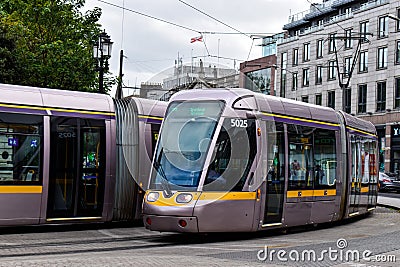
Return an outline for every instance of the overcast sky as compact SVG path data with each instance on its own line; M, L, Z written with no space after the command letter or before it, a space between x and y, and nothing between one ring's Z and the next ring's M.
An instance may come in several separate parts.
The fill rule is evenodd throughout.
M198 63L200 57L205 56L203 60L207 64L218 64L231 68L238 68L240 63L244 60L258 58L262 56L260 41L240 33L258 33L271 34L281 32L284 24L288 23L289 14L295 14L309 9L310 4L308 0L183 0L176 0L86 0L85 9L93 9L96 5L102 9L100 23L109 35L114 43L110 67L112 73L116 76L119 71L119 53L122 48L125 55L123 73L124 71L124 86L140 86L140 82L161 82L162 77L161 73L167 69L173 67L178 56L182 58L183 64ZM199 32L237 33L238 34L203 34L203 42L190 43L191 38L200 36ZM143 13L188 28L186 29L142 16L131 11ZM230 26L230 27L216 21L183 3L188 4L217 19ZM124 10L115 6L123 6L129 10ZM124 91L124 96L129 92Z

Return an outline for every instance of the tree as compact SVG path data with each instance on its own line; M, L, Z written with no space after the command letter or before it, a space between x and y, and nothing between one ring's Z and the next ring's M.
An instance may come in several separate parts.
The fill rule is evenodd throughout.
M97 8L82 14L80 10L85 5L85 0L33 0L29 1L17 0L3 0L0 4L0 56L5 59L0 61L0 82L4 82L32 86L82 91L97 91L97 76L94 66L92 46L101 30L98 21L101 15L101 10Z
M14 83L14 80L17 76L18 78L17 71L19 69L15 54L15 40L8 36L8 32L6 28L0 26L0 82L7 83Z

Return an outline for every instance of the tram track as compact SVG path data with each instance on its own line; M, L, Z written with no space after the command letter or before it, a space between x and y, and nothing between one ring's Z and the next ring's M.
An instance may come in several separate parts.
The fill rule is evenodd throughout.
M128 250L146 249L148 248L170 246L174 244L166 242L158 242L159 239L166 236L162 234L150 236L146 235L130 237L101 238L64 241L37 242L33 243L7 244L0 244L0 258L9 257L39 256L56 255L63 255L100 252L104 252Z
M107 231L103 229L95 231L47 232L41 233L34 240L36 233L21 233L4 235L0 235L0 256L2 259L24 257L41 257L63 255L76 255L90 253L98 253L124 251L134 251L158 249L167 250L174 247L185 246L194 248L202 244L207 244L212 251L213 243L217 247L226 242L232 243L239 242L251 242L257 244L263 244L266 242L277 242L282 246L283 239L287 243L287 237L278 231L272 231L252 233L238 233L234 235L218 233L207 235L186 235L174 233L155 234L146 232L139 229L123 229L117 228L110 230L109 227ZM384 218L390 219L398 213L383 208L379 208L382 212L378 212L380 220ZM319 227L321 230L328 229L336 229L335 225L331 224ZM363 222L363 220L355 220L338 226L341 228L354 223ZM312 231L306 228L291 231L293 234ZM369 237L364 235L355 239L362 239ZM99 233L106 236L98 236ZM299 246L298 242L294 242ZM224 246L220 248L228 248Z

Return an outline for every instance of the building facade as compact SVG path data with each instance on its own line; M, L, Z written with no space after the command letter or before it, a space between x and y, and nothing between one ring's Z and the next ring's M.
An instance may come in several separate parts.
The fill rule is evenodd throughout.
M311 5L309 10L289 17L289 22L282 28L288 32L284 39L278 41L277 48L277 95L319 105L329 106L338 110L342 110L372 122L378 130L381 170L395 172L400 170L400 22L400 0L331 0Z
M221 81L221 82L229 87L239 87L238 78L234 79L230 78L225 80L222 78L234 76L238 74L236 70L229 68L218 67L214 64L203 62L200 58L200 61L192 63L191 65L179 64L175 65L173 74L163 79L163 88L167 90L188 86L192 83L200 80L215 84L218 86L217 81ZM225 81L232 81L232 84L230 84Z
M275 74L277 65L276 46L278 41L284 37L284 33L279 33L271 36L267 36L262 38L262 45L263 57L254 60L246 61L240 64L240 70L239 87L245 88L254 91L259 92L270 95L275 95Z

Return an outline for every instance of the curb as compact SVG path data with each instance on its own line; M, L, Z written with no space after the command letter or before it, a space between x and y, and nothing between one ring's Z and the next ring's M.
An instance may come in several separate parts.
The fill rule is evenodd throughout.
M400 211L400 207L390 205L377 203L377 206L386 208L393 209L397 211Z

